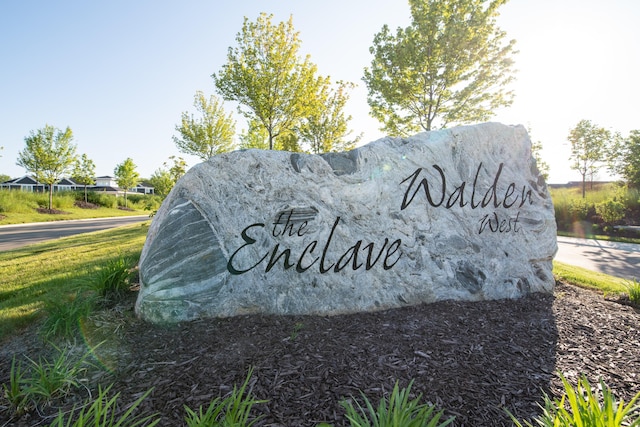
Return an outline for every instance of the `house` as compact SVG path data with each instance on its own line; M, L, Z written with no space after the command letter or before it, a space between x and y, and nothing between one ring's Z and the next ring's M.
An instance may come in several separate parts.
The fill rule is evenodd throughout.
M11 179L0 184L0 188L5 189L26 191L33 192L44 192L49 190L49 186L38 182L33 176L27 175L20 178ZM95 185L86 186L88 191L99 192L104 192L109 194L120 195L124 195L124 190L118 187L115 178L110 176L95 177ZM63 178L57 183L53 185L53 192L62 191L77 191L84 190L85 186L76 182L70 178ZM128 191L143 194L154 194L154 188L147 182L138 184L135 188Z

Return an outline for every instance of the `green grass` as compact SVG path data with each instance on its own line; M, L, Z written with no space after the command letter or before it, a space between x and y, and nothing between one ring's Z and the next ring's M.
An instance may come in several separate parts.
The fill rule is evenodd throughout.
M605 274L566 264L554 260L553 274L558 277L572 284L590 289L599 290L605 293L617 293L626 292L628 280L611 276Z
M41 316L50 301L64 301L74 298L77 292L90 289L101 268L123 256L138 259L146 237L148 222L144 223L70 237L0 253L0 341L6 336L14 334L20 329L29 325Z
M131 211L119 209L106 208L102 207L97 209L85 209L73 207L63 209L68 214L43 214L39 213L33 209L27 212L10 212L0 213L5 218L0 218L0 225L21 224L25 223L44 222L64 220L70 220L113 217L139 215L149 215L150 211L137 210Z

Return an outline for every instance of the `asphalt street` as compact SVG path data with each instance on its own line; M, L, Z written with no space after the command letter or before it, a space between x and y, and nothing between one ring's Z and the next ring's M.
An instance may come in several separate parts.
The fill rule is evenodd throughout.
M578 266L592 271L596 271L617 277L630 280L636 279L640 280L640 245L635 244L611 242L592 239L584 239L564 237L558 236L558 252L555 258L556 260L566 264Z
M149 220L149 216L133 216L65 221L58 221L0 226L0 251L5 251L22 247L31 244L73 235L107 229L136 223Z

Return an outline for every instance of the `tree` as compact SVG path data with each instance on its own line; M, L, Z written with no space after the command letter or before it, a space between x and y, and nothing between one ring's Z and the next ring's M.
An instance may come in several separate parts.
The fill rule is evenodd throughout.
M328 78L322 80L315 98L315 105L309 114L303 119L298 131L302 139L307 143L310 151L317 154L325 152L351 150L361 138L362 134L351 140L346 139L350 133L348 126L351 116L345 116L344 108L349 98L346 90L354 88L354 84L339 81L336 88L332 89Z
M640 130L632 130L627 138L623 138L618 132L613 136L613 143L609 145L608 155L609 167L610 171L621 176L629 187L634 188L640 188Z
M541 153L543 146L541 141L533 141L532 136L532 132L530 128L526 128L531 139L531 147L532 157L535 159L538 170L545 180L548 181L549 176L550 168L549 164L542 159Z
M571 154L569 159L572 163L570 167L580 173L582 177L582 197L585 198L586 194L586 178L588 174L594 175L598 170L605 158L605 150L607 145L611 140L611 133L606 129L599 127L588 120L581 120L570 132L568 138L571 145Z
M155 194L163 198L167 196L175 184L168 170L162 168L158 168L151 176L149 180L150 184L154 187Z
M18 154L17 165L25 168L26 170L34 175L37 181L49 185L49 212L52 208L53 196L53 187L64 175L69 173L76 159L76 146L72 143L73 137L72 130L68 127L63 131L54 127L46 124L45 127L35 131L31 131L29 136L25 138L26 148Z
M136 170L136 166L131 158L127 158L124 162L118 164L114 170L117 185L124 190L125 202L125 207L128 207L127 202L127 190L131 189L137 185L140 179L138 172Z
M394 36L386 24L375 36L370 51L374 56L370 68L365 68L363 79L368 87L368 102L371 108L371 115L383 124L382 130L394 136L403 136L422 130L428 131L436 128L436 124L443 128L453 123L468 123L488 120L497 108L510 105L514 94L504 88L513 80L513 59L515 39L503 44L505 33L496 26L497 9L508 0L479 0L409 0L412 18L412 24L405 29L398 28Z
M84 200L87 204L87 185L95 185L95 165L93 161L88 158L86 154L82 154L81 158L75 162L74 168L72 174L72 179L76 182L84 186Z
M316 66L310 62L309 55L302 59L297 55L301 44L298 32L294 31L292 19L274 26L271 21L274 16L261 13L256 22L251 22L245 17L241 32L236 35L237 47L228 49L227 62L219 73L212 75L216 87L225 100L238 102L238 110L249 122L256 121L261 123L268 135L269 149L273 149L275 140L294 128L310 109L310 100L316 89Z
M199 157L205 161L215 155L233 150L233 139L235 132L235 122L230 114L226 115L223 105L214 95L208 101L201 91L197 91L194 97L194 105L203 117L197 118L187 112L182 112L181 124L174 128L179 132L180 137L173 136L174 142L181 152Z
M174 162L171 166L166 162L163 163L163 167L156 170L151 177L149 181L153 185L155 193L161 197L166 197L174 186L180 177L185 174L187 165L183 158L179 157L171 156L168 158Z

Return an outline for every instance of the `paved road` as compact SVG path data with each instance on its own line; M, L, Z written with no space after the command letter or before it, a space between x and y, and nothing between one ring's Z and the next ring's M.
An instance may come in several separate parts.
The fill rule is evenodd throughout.
M149 216L130 216L126 217L120 217L65 221L60 221L0 226L0 251L5 251L22 247L31 244L77 234L101 230L141 222L149 219Z
M591 239L583 239L563 237L558 236L558 252L555 259L563 263L573 265L591 270L600 272L617 277L630 280L636 279L640 281L640 245L634 244L610 242Z

